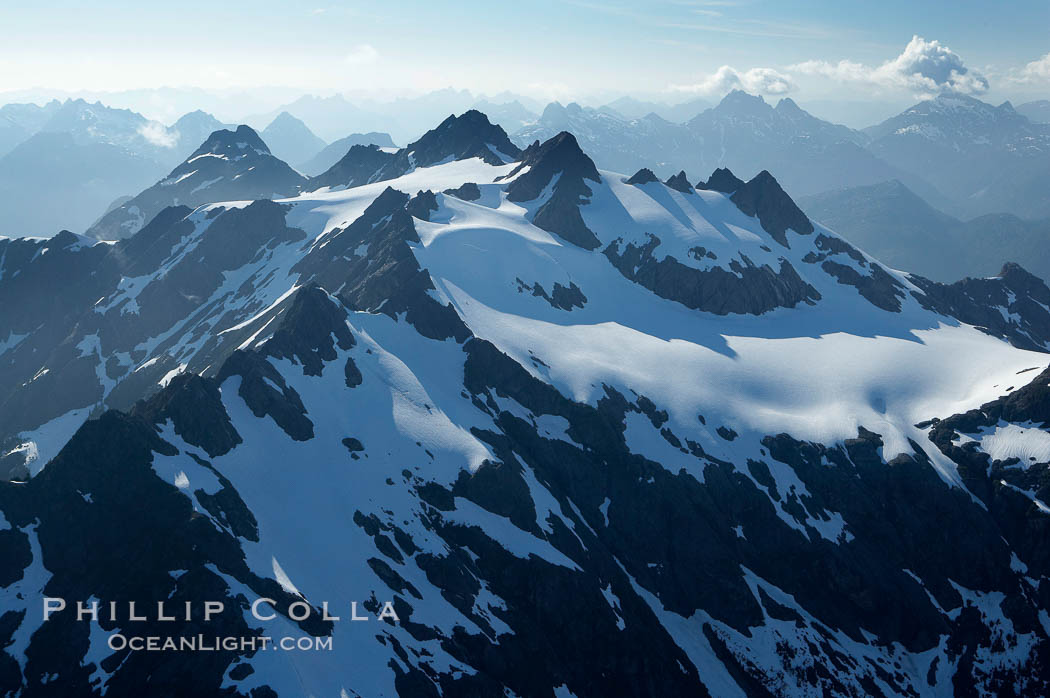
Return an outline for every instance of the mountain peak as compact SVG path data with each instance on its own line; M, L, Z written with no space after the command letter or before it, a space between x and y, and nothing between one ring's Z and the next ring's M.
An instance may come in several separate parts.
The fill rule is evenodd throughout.
M696 189L716 191L727 194L731 194L735 192L744 185L744 181L738 178L727 168L716 168L707 182L698 182Z
M255 130L241 123L235 130L221 129L213 132L193 154L190 159L201 154L212 153L218 153L222 151L236 149L240 150L251 149L261 153L270 154L269 148Z
M303 121L287 111L282 111L261 133L273 154L286 161L297 165L310 159L323 149L328 144L313 133Z
M168 176L108 212L89 229L88 234L101 239L122 239L133 235L168 206L184 205L195 206L220 201L271 199L294 195L300 191L307 180L281 160L273 155L258 134L250 126L240 125L234 130L222 129L214 131L190 157L172 170Z
M800 234L809 234L815 231L810 221L767 170L763 170L734 193L731 198L741 211L750 216L757 216L763 228L778 242L785 247L790 247L786 235L786 230L791 229Z
M734 89L727 94L719 103L716 108L720 110L733 110L756 111L763 112L771 108L761 95L754 95L738 89Z
M1026 286L1032 283L1043 284L1042 280L1028 271L1018 263L1014 262L1005 262L997 276L1002 279L1011 287Z
M778 102L775 108L778 112L788 115L801 115L805 113L794 100L788 97L784 97Z
M211 114L202 110L198 109L193 111L188 112L180 117L174 124L177 129L181 125L210 123L218 123L217 119Z
M594 249L600 244L598 238L585 224L579 211L579 205L586 203L592 192L586 181L600 182L601 178L592 160L584 153L573 135L564 131L544 142L536 141L525 150L520 164L506 177L510 178L521 173L507 187L507 199L514 202L538 201L553 181L554 185L549 197L537 210L532 219L533 224L585 249Z
M561 116L565 114L567 108L557 101L552 101L545 106L541 115L541 119L547 120Z
M683 170L667 179L664 185L683 193L692 193L694 189L689 182L686 174Z
M641 168L636 173L626 180L626 184L637 185L651 183L659 181L655 174L649 168Z
M567 131L563 131L542 143L536 141L522 153L521 164L508 177L512 176L526 166L530 166L531 170L517 180L523 179L534 171L541 171L547 174L562 173L564 177L586 178L596 182L600 181L600 176L593 162L580 147L574 135Z
M265 133L269 131L283 128L308 129L304 122L287 111L281 111L263 131Z
M475 109L470 109L459 116L451 115L435 128L427 132L416 141L409 144L405 150L418 166L431 166L451 157L457 160L478 157L489 164L501 165L520 156L521 150L512 143L504 130L499 126L491 123L486 115Z

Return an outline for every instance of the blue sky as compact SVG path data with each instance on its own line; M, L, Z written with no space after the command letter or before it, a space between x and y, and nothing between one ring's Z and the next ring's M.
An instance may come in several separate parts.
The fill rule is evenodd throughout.
M0 89L114 90L163 86L196 86L213 89L283 86L318 92L395 89L420 91L450 86L490 93L509 90L541 98L585 99L590 95L629 93L678 102L695 95L715 99L732 86L805 100L909 102L919 93L944 89L948 82L924 83L906 78L913 61L934 55L963 68L971 79L949 83L990 100L1050 98L1050 7L1046 0L1007 2L783 2L736 0L583 0L519 2L468 0L452 3L406 1L289 3L272 0L148 3L125 1L86 3L62 0L4 9L0 63ZM913 47L912 62L880 70L903 53L915 35L925 41Z

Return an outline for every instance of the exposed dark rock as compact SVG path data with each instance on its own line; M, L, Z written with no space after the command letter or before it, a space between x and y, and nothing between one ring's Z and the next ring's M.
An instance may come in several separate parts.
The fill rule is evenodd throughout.
M352 357L347 357L347 360L344 366L345 382L346 386L351 388L356 387L363 382L363 377Z
M683 193L692 193L694 190L693 186L689 183L688 178L683 170L669 178L665 183L668 187Z
M265 355L293 360L301 364L305 375L321 375L325 362L337 359L336 346L344 350L352 348L356 342L347 324L347 313L323 289L315 285L301 287L294 295L287 308L282 314L273 335L263 345L262 350Z
M830 260L825 260L821 266L823 270L833 277L840 283L856 287L859 293L870 302L880 308L892 312L900 312L904 291L900 283L886 272L878 265L870 265L870 275L863 275L851 266L846 265Z
M297 392L286 384L282 376L269 362L261 352L237 350L227 359L218 374L217 381L222 385L230 376L240 376L241 380L238 393L256 417L270 416L293 440L304 441L313 438L313 424L306 415L306 411Z
M451 115L438 126L425 134L418 140L408 145L404 150L411 155L418 166L430 166L447 159L460 160L477 156L490 165L501 165L516 159L521 155L521 150L511 142L505 131L499 126L491 123L483 113L472 109L458 117Z
M481 193L480 189L476 183L468 182L455 189L446 189L443 193L448 194L465 201L476 201L481 197Z
M378 145L353 145L339 161L326 171L310 180L310 188L315 189L323 187L353 187L377 181L386 168L394 162L395 154L384 151ZM390 176L382 179L394 178Z
M979 279L968 278L952 284L943 284L913 275L910 280L923 291L913 294L924 307L973 325L992 335L1005 338L1012 344L1021 348L1042 351L1050 350L1050 290L1044 281L1027 272L1018 264L1010 263L1004 266L998 277Z
M537 281L531 288L521 280L517 279L519 292L529 289L534 296L543 298L553 307L569 311L576 307L583 308L587 300L581 289L572 281L568 288L555 281L550 295Z
M216 383L192 373L183 373L172 378L166 390L161 391L148 400L136 406L132 414L141 416L156 425L170 419L176 434L189 444L200 447L212 458L226 453L243 441L234 428L225 410Z
M292 269L326 288L341 289L336 296L350 309L384 313L396 319L400 314L424 336L441 339L453 337L462 342L470 333L450 305L441 306L428 292L435 289L430 275L420 267L408 243L419 243L412 216L406 211L409 196L388 187L349 227L332 233L325 246L311 251ZM367 247L367 254L359 257L354 251Z
M636 173L626 180L626 184L636 185L640 185L659 181L655 174L648 168L641 168Z
M712 174L707 182L697 182L696 189L716 191L727 194L732 194L745 185L744 182L738 178L727 168L717 168Z
M435 194L430 190L417 192L416 196L412 197L406 206L406 209L410 215L421 220L430 221L430 212L438 210L438 206Z
M23 486L0 482L0 509L16 530L32 525L49 574L43 595L73 599L137 600L143 609L163 598L175 607L205 599L221 601L231 610L238 607L227 579L236 580L256 594L278 599L278 608L287 607L290 596L272 580L261 579L248 569L237 537L194 510L193 502L151 469L154 454L175 455L176 449L158 437L151 422L113 411L85 424L41 474ZM230 666L254 654L250 651L114 653L100 666L83 660L89 645L89 623L77 622L74 610L56 613L29 638L22 682L25 695L90 695L89 676L100 667L107 675L107 692L116 695L213 695ZM115 620L101 619L98 624L109 633L177 638L205 632L221 636L252 637L261 632L247 626L241 613L221 613L204 626L199 615L189 622L177 614L173 622L160 622L149 613L146 621L131 621L126 603L120 603ZM331 623L301 625L303 632L330 633ZM232 687L230 696L246 696Z
M800 234L811 234L814 230L813 225L801 210L794 203L768 171L763 170L751 180L736 190L731 199L744 214L751 216L757 216L763 228L778 242L785 247L789 247L786 235L786 230L791 229Z
M584 223L579 207L587 203L592 192L585 180L600 183L600 176L592 161L579 147L574 137L566 131L541 144L537 141L524 151L520 165L507 176L514 177L524 169L529 168L507 186L507 200L524 203L537 200L557 177L548 199L542 203L532 216L532 222L537 226L585 249L592 250L600 245L598 238Z
M728 441L732 441L736 439L738 435L736 431L730 428L723 426L719 426L716 430L719 436Z
M778 307L793 307L800 302L810 303L820 299L820 294L811 286L803 281L789 261L783 259L777 271L766 265L756 266L746 257L731 261L729 270L718 267L702 270L687 266L670 256L657 260L653 253L661 241L654 236L642 247L615 241L602 252L625 277L642 285L662 297L679 302L688 307L721 315L732 313L760 314Z
M168 206L181 205L193 208L202 204L220 201L266 199L293 196L304 188L308 180L272 153L255 131L242 124L235 131L221 130L215 132L184 162L163 179L106 214L88 230L88 235L109 240L130 237Z
M418 167L428 167L450 160L462 160L476 157L491 165L502 165L517 159L521 154L520 149L512 143L500 126L491 124L486 116L476 110L470 110L458 117L453 115L409 145L393 154L383 151L377 146L353 146L341 160L325 172L311 180L311 187L359 186L368 182L385 181L399 177Z

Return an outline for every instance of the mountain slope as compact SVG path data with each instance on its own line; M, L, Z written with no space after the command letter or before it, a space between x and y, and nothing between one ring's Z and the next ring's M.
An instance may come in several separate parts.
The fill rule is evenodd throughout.
M919 103L899 115L865 130L872 140L869 147L873 153L894 165L913 173L920 173L942 192L951 196L964 216L1007 211L1025 218L1050 217L1050 199L1041 185L1050 173L1050 125L1033 123L1019 113L1007 102L997 107L964 95L944 95Z
M546 139L565 129L574 134L601 167L628 173L647 166L664 177L677 172L706 172L723 166L750 177L765 169L776 172L781 183L794 195L807 195L845 186L869 184L898 177L930 199L939 202L944 198L917 175L884 162L864 148L869 138L862 133L815 118L789 99L783 99L774 107L761 98L737 90L729 93L717 106L702 111L683 124L672 123L654 114L628 120L608 110L595 110L572 104L564 107L556 103L547 106L539 120L513 135L519 145Z
M6 104L0 107L0 156L4 155L26 139L40 130L55 111L60 108L61 104L56 99L44 105L30 104Z
M1044 351L1025 350L957 319L939 305L941 287L888 269L804 215L767 171L744 182L722 171L703 188L599 170L568 133L526 149L517 162L436 154L429 141L408 152L438 159L391 179L274 202L233 202L165 211L138 234L113 246L84 277L109 288L69 292L84 311L65 321L64 342L99 379L94 418L66 439L30 441L42 452L65 446L25 484L0 483L10 574L0 581L9 611L3 689L31 694L145 687L152 693L319 695L800 695L1047 692L1050 648L1042 581L1049 573L1042 481L1048 469L1046 367L1049 337L1012 336ZM100 628L65 611L45 622L30 610L38 590L72 599L217 599L227 603L221 619L135 624L123 612ZM112 652L105 639L113 633L331 636L330 651ZM1050 289L1011 270L982 291L1007 288L1018 302L1044 303ZM21 241L17 275L5 264L0 283L37 279L43 242ZM273 598L277 617L260 623L236 599ZM27 362L35 325L9 323L28 336L4 351ZM313 608L309 621L291 621L293 599ZM348 620L352 601L369 622ZM323 602L342 620L320 620Z
M85 230L118 196L140 190L163 175L165 168L155 160L132 153L112 143L78 143L73 134L61 132L39 132L21 143L0 159L0 208L4 211L0 234L15 235L40 234L50 235L61 229ZM61 192L62 206L53 206L54 192Z
M1016 111L1035 123L1050 123L1050 100L1038 100L1022 104L1016 106Z
M224 130L216 131L183 163L177 167L166 177L105 215L86 232L89 236L110 240L130 237L168 206L187 206L194 208L205 203L234 199L239 200L272 199L291 195L303 188L307 180L281 160L271 155L267 146L251 128L241 125L234 131Z
M311 188L332 187L350 187L397 178L419 167L428 167L452 160L465 160L478 157L492 166L511 161L522 153L509 139L503 129L490 123L485 115L475 110L468 110L458 117L451 115L436 127L405 147L393 152L385 151L376 146L355 145L333 166L310 181Z
M212 133L223 129L230 130L236 129L236 125L222 123L212 115L200 110L184 114L169 128L175 133L178 145L176 147L181 158L189 157Z
M364 146L375 145L382 148L397 148L388 133L371 132L369 133L357 133L338 139L325 147L309 160L300 163L298 170L309 176L316 176L331 168L355 145Z
M824 223L861 248L893 267L912 271L938 281L946 282L968 276L979 277L993 276L1007 261L1023 260L1030 271L1045 279L1050 277L1050 220L1027 221L1010 214L988 214L965 222L936 210L897 180L874 185L838 190L800 198L800 205L811 217Z
M151 121L134 112L79 100L68 100L62 103L52 102L40 109L32 105L9 105L5 107L25 107L14 114L31 134L0 159L0 207L4 212L0 233L17 235L36 234L52 235L61 228L82 231L89 227L119 199L141 191L188 156L214 128L200 133L202 129L219 124L214 118L202 112L188 114L171 127ZM49 201L56 196L62 196L63 204L57 207Z

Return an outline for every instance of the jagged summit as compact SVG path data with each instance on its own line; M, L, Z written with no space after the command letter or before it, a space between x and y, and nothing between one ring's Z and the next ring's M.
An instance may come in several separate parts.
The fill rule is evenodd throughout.
M457 160L478 157L489 164L497 165L516 160L521 154L520 149L512 143L504 130L499 126L491 123L486 115L477 110L471 109L459 116L451 115L439 125L406 147L407 152L418 166L429 166L450 158Z
M324 187L355 187L385 178L393 178L397 169L392 166L398 156L376 145L365 145L355 144L349 148L345 155L326 171L310 180L310 188L315 190Z
M472 109L459 116L452 115L406 147L392 153L374 146L352 146L346 155L328 170L311 180L311 187L355 187L369 182L384 181L402 176L418 167L430 167L444 162L477 158L490 165L501 165L517 160L522 154L520 149L511 142L506 133L500 126L492 124L483 113Z
M764 170L736 190L731 199L744 213L758 217L764 229L768 232L782 245L789 246L786 236L786 230L791 229L800 234L811 234L814 230L814 226L768 171Z
M793 99L789 97L785 97L778 101L778 102L774 108L776 111L789 116L802 116L807 114Z
M759 95L753 95L742 90L734 89L725 96L714 109L721 112L732 112L744 114L764 114L774 109Z
M166 207L184 205L195 207L205 203L228 200L248 200L280 198L294 195L303 189L307 180L284 162L271 154L263 139L248 125L240 125L235 130L221 129L213 132L187 160L175 168L168 176L106 214L87 231L87 235L108 240L125 238L135 233Z
M562 132L543 143L535 142L523 152L520 164L506 177L512 180L507 187L507 199L516 202L538 201L546 188L553 182L553 189L546 201L541 202L532 217L533 224L586 249L593 249L599 245L599 240L583 221L580 212L580 205L585 203L592 192L586 181L600 183L601 178L593 162L580 148L574 136L567 132Z
M655 182L659 181L655 174L648 168L642 168L625 181L628 184L637 185Z
M697 182L696 189L717 191L722 193L731 194L744 185L744 182L737 177L727 168L717 168L706 182Z
M220 129L212 132L204 142L191 154L190 158L208 153L215 154L231 151L244 151L249 149L262 154L271 154L269 148L257 132L248 125L241 124L234 129Z
M694 191L694 187L689 183L687 175L684 171L681 171L666 180L665 184L669 187L683 193L691 193Z
M520 163L506 178L514 178L520 171L527 170L525 174L517 178L509 190L515 192L516 200L527 200L535 198L555 173L562 173L564 177L575 179L589 179L596 182L600 181L600 176L592 160L583 152L573 134L564 131L544 142L536 141L522 152Z
M1015 262L1006 262L995 278L1000 279L1007 288L1014 292L1015 298L1034 300L1045 307L1050 307L1050 293L1044 280L1036 275L1030 272L1020 264ZM1050 309L1046 316L1048 328L1050 326Z

